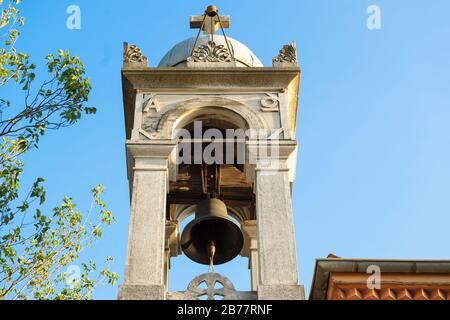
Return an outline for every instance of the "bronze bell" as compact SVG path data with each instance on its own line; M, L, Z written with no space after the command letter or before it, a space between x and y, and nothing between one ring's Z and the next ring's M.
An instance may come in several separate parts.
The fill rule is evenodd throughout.
M243 245L243 235L239 226L228 218L227 207L220 199L204 199L198 204L195 219L187 225L182 234L181 239L181 246L184 253L192 260L200 264L211 265L211 257L213 255L212 264L217 265L223 264L232 260L241 252ZM211 253L211 246L214 247L215 252Z

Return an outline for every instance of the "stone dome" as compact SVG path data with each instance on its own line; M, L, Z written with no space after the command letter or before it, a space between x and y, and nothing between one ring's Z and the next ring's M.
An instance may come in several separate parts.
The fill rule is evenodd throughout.
M159 67L185 67L187 60L191 55L192 49L194 45L196 37L192 37L181 42L175 45L172 49L168 51L159 64ZM233 53L238 67L263 67L263 65L256 55L246 46L233 38L227 37L231 50ZM220 35L214 35L214 41L216 45L222 45L228 49L224 36ZM210 40L211 42L211 35L204 35L199 37L197 47L203 45L207 45Z

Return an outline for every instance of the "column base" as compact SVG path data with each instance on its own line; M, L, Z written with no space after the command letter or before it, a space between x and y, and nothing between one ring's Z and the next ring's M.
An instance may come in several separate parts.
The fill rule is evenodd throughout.
M305 300L305 293L304 286L300 285L258 285L258 300Z
M118 300L165 300L166 296L166 290L164 286L148 285L123 285L119 287Z

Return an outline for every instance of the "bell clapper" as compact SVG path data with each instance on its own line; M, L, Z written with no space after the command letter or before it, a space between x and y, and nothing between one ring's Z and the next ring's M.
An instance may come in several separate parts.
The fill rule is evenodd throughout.
M214 258L216 251L216 249L214 241L210 241L209 247L210 261L209 272L214 272Z

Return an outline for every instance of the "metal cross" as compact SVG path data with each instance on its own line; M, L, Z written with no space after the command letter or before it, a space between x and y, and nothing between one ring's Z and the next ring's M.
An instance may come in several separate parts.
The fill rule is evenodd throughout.
M204 22L203 28L202 31L206 34L215 34L217 30L221 29L220 28L220 25L219 20L217 16L213 17L207 16ZM193 29L200 29L202 25L202 23L204 19L204 15L200 15L202 16L191 16L190 19L190 28ZM220 20L222 23L224 29L226 29L230 28L230 16L220 16Z

